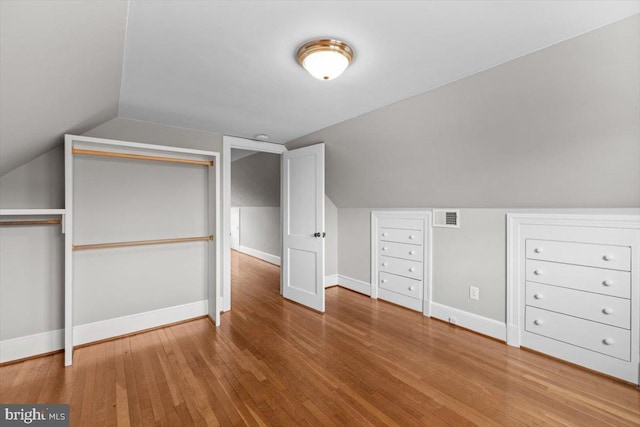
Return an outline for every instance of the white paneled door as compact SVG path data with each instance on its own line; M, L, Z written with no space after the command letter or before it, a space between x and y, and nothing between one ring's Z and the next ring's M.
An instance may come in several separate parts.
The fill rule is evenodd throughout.
M325 311L324 277L324 144L317 144L283 153L282 160L283 252L282 268L283 282L283 296L286 298L321 312Z

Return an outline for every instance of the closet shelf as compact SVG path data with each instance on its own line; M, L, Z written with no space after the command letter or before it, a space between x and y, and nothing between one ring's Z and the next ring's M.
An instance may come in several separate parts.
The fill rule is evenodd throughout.
M97 244L77 245L72 246L74 251L81 250L101 249L122 247L164 244L188 242L205 241L209 241L214 239L213 235L208 235L210 236L182 238L167 239L151 240L146 240L123 242L118 242Z
M42 215L61 215L65 214L65 209L0 209L0 216L26 216L33 215L31 216Z
M167 157L153 156L137 154L124 153L118 152L100 151L76 148L72 148L72 154L86 155L90 156L109 157L152 161L187 164L195 165L212 166L214 165L214 161L208 160L202 160Z

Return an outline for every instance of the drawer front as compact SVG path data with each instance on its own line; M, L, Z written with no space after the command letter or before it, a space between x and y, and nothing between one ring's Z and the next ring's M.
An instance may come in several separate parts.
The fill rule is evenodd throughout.
M422 299L422 281L382 272L379 275L379 286L384 289L418 299Z
M421 280L423 276L423 272L422 263L414 261L383 256L379 256L379 271L390 273L415 279Z
M565 264L534 260L526 260L526 280L592 292L624 298L630 298L631 294L631 273L621 271Z
M557 262L603 268L630 271L631 251L629 247L594 244L541 240L527 239L526 244L526 258L533 259Z
M567 343L626 361L630 361L630 331L623 329L549 311L527 306L525 314L525 330L529 332Z
M408 230L414 230L419 231L423 229L424 227L423 221L418 219L389 218L380 218L378 221L379 226L385 228L392 228Z
M423 247L409 244L390 242L381 242L379 247L380 251L380 255L388 256L407 259L422 262L423 256Z
M378 236L381 241L391 242L406 243L417 245L422 245L422 231L403 229L397 229L391 228L381 227L379 231Z
M629 329L631 324L630 300L580 291L559 287L527 282L526 287L526 305L561 313L597 322L622 328Z

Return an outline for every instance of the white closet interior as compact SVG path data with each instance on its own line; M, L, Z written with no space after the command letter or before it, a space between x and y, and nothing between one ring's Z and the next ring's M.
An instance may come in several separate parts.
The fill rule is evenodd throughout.
M65 143L66 234L65 248L65 365L71 365L73 346L180 320L193 314L208 315L219 325L218 257L219 213L219 184L218 153L205 151L67 135Z

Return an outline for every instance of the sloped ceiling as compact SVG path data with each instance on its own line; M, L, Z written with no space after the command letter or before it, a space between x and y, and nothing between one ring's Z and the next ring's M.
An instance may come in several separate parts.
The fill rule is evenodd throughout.
M126 45L123 85L119 114L125 117L251 138L260 133L270 134L273 142L285 142L478 72L637 13L640 9L639 2L596 1L133 1L131 7ZM310 77L296 62L294 55L298 46L308 40L325 36L338 38L353 44L356 54L353 65L337 81L325 82Z
M287 144L289 149L324 141L326 145L326 192L338 207L477 207L532 208L561 207L565 208L640 207L640 16L632 17L445 86L311 134Z
M9 1L1 0L0 8L0 176L33 159L61 142L63 133L81 133L116 116L121 85L122 63L128 4L123 1Z

